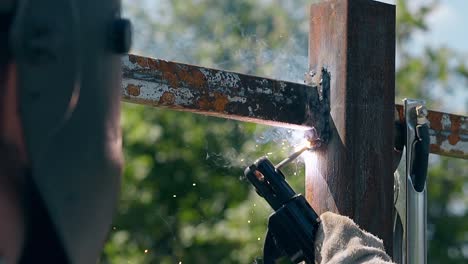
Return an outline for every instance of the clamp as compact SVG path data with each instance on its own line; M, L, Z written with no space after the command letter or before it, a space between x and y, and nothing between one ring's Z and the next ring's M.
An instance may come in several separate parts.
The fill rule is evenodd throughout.
M427 193L426 184L430 138L429 135L429 127L427 117L427 111L424 101L419 100L405 99L404 101L405 123L402 130L405 139L403 148L401 151L401 160L397 170L394 174L395 179L394 194L395 211L394 216L394 261L398 263L407 264L422 264L427 263L427 237L426 233L427 221Z

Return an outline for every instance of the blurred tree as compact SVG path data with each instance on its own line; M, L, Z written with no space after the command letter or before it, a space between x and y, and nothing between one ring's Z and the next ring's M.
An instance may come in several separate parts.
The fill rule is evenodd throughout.
M256 256L261 256L268 215L271 211L266 203L256 195L247 182L241 180L244 167L261 155L268 155L275 161L289 153L294 132L184 113L125 104L122 119L124 151L126 160L121 197L117 215L100 263L252 263ZM262 1L248 0L228 1L210 0L134 1L126 0L123 7L135 25L135 53L258 75L263 75L300 82L307 69L308 6L311 1ZM429 180L429 198L430 262L459 263L467 254L467 228L462 224L468 222L467 209L467 163L462 161L437 158L433 159ZM423 89L430 82L447 83L449 74L467 74L463 62L455 65L448 63L456 54L446 48L428 47L422 54L414 55L408 52L408 45L414 32L428 30L424 19L436 7L437 1L410 11L404 1L398 1L398 46L397 97L412 97L429 99L431 105L441 105L440 101ZM286 172L297 190L304 190L303 168L289 166Z
M455 83L459 82L466 83L468 76L466 72L466 55L462 54L447 47L440 47L428 46L417 52L411 52L411 44L412 36L419 32L426 32L430 30L426 21L428 15L438 7L441 1L427 1L414 9L409 8L408 1L397 0L397 53L396 88L397 102L404 98L421 98L426 100L430 108L443 110L449 106L444 105L444 95L457 93ZM465 263L468 259L468 161L431 155L428 179L428 237L429 241L428 256L428 263ZM465 105L450 108L457 109L463 114L467 114L468 106L466 101Z

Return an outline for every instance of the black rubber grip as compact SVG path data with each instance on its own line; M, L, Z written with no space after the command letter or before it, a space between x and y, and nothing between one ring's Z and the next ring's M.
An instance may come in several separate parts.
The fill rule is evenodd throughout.
M419 192L423 191L426 182L428 166L428 159L430 142L429 133L429 128L427 124L423 124L425 125L420 125L416 126L416 133L419 139L415 144L414 151L413 156L414 154L414 161L412 167L411 176L413 184L415 190Z

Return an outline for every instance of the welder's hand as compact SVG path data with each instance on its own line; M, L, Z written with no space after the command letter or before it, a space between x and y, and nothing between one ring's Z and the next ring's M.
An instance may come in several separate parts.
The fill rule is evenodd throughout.
M350 218L329 212L321 214L321 224L316 234L315 249L316 247L315 255L316 263L325 264L345 263L354 264L386 264L393 263L390 258L385 252L382 240L371 234L359 228Z

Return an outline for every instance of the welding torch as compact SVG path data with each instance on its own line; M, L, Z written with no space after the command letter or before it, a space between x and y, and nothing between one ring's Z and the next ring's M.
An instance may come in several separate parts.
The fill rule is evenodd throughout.
M322 141L317 132L315 128L312 128L304 133L304 138L305 138L307 142L301 147L291 154L287 158L283 160L274 167L278 170L279 170L296 159L303 153L306 151L312 151L319 148L322 144Z
M303 261L306 263L314 263L314 245L315 235L320 223L320 219L310 205L302 195L295 192L287 182L284 175L280 169L297 158L303 153L308 150L312 150L320 146L320 140L313 140L310 144L299 149L275 166L265 157L259 159L245 170L245 176L255 187L258 194L264 198L275 211L269 216L268 229L265 241L263 253L263 264L273 264L279 259L283 257L287 257L294 263L299 263Z
M306 146L305 146L294 152L289 156L285 159L283 160L274 167L278 170L279 170L288 164L292 162L296 159L303 153L308 150L310 150L310 147Z

